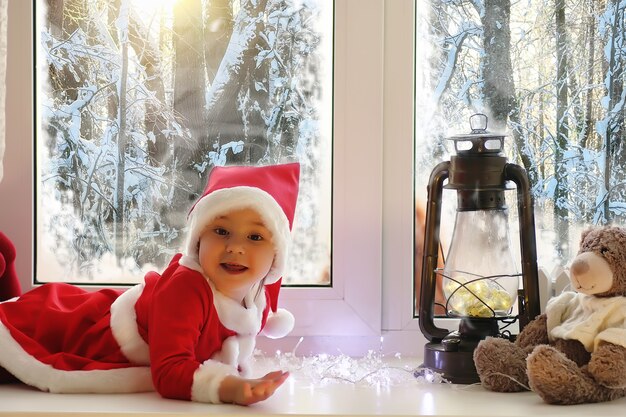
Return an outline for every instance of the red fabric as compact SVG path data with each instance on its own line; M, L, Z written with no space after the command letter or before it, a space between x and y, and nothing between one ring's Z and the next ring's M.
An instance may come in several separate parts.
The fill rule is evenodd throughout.
M16 250L11 240L4 234L0 231L0 301L2 301L21 295L21 288L15 269Z
M282 282L282 278L276 282L272 284L265 286L267 296L270 301L271 311L276 313L278 306L278 298Z
M56 283L41 286L32 290L20 297L19 302L9 302L2 304L0 311L0 319L10 332L12 336L28 354L42 362L60 370L78 370L111 369L131 366L121 351L111 332L109 324L110 315L109 310L110 305L122 291L108 289L95 292L91 292L66 284Z
M190 400L194 370L220 350L225 339L237 334L221 325L213 301L213 296L210 286L200 273L179 265L177 255L162 275L152 272L146 275L144 289L134 307L138 332L149 345L152 376L156 390L164 397ZM110 329L110 306L124 291L109 289L91 292L67 284L51 283L34 289L20 297L18 301L0 304L0 319L12 336L29 355L60 370L104 370L135 366L128 361L122 353ZM262 317L262 327L266 321L270 304L269 299ZM0 367L0 381L4 379Z
M213 296L210 286L200 273L178 265L177 262L170 265L160 278L157 273L147 277L144 292L135 307L137 313L139 329L149 328L148 341L150 348L150 358L153 381L156 389L163 397L189 400L191 396L191 389L194 373L201 363L211 358L216 352L220 351L223 341L236 333L226 328L221 324L213 303ZM269 305L263 314L263 324L267 316Z
M166 398L190 399L193 374L203 361L210 358L212 354L219 350L224 339L235 334L225 330L220 324L213 307L210 286L200 274L182 267L169 277L165 276L155 283L153 291L153 302L149 312L148 323L150 330L149 334L150 358L154 385L158 392Z

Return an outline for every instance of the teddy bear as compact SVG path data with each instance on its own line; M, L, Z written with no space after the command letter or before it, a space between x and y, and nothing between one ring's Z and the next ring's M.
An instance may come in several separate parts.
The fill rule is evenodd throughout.
M473 359L482 385L489 390L500 392L512 392L530 390L536 393L547 403L564 405L610 401L626 395L626 228L612 226L589 228L582 233L578 253L571 263L569 277L573 291L566 291L550 299L545 312L527 324L513 342L503 338L489 337L480 342L474 352Z

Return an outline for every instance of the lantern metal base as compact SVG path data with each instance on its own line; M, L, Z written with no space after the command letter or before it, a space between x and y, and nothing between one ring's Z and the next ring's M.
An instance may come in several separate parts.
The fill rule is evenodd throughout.
M479 342L470 342L464 341L455 346L459 350L453 350L444 342L440 343L426 343L424 350L424 364L421 366L439 374L445 379L456 384L471 384L480 382L473 360L473 351Z
M457 384L470 384L480 382L478 374L473 361L473 353L479 342L489 336L496 336L499 332L498 320L494 318L477 318L465 317L460 320L459 331L450 332L440 343L426 343L424 351L424 362L422 367L427 368L441 375L444 379Z

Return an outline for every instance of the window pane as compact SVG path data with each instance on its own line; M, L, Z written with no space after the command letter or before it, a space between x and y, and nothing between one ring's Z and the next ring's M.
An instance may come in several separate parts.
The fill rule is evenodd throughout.
M581 230L589 225L626 223L626 154L623 104L625 51L624 4L613 0L602 2L587 0L576 2L532 0L518 2L495 0L487 7L485 2L454 2L434 0L417 0L416 69L416 190L419 208L426 200L425 188L430 172L438 161L449 160L453 148L443 139L450 134L469 133L469 115L479 112L489 115L489 130L507 130L506 152L509 160L524 167L529 175L534 196L539 264L549 272L555 267L567 263L576 253ZM443 213L442 226L450 230L454 217Z
M322 285L330 284L332 120L332 53L333 3L321 0L258 1L206 0L140 0L122 1L91 0L76 2L56 0L37 2L36 79L36 280L102 284L140 282L147 270L162 270L183 244L186 213L203 188L212 166L238 163L251 165L301 161L302 181L295 221L291 268L282 283Z

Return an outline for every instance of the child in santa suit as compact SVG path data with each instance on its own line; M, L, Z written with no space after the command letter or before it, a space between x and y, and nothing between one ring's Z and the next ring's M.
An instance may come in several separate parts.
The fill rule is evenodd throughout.
M148 391L155 389L164 397L204 402L249 404L269 398L289 375L277 370L257 379L246 379L257 333L281 338L293 328L294 318L288 311L276 308L281 279L285 267L298 190L299 165L294 163L261 167L216 167L211 171L206 189L189 213L186 245L182 254L176 255L162 274L149 272L142 283L125 291L113 289L87 291L67 284L53 283L36 288L16 298L0 303L0 366L21 381L45 391L64 393L94 392L107 393Z

